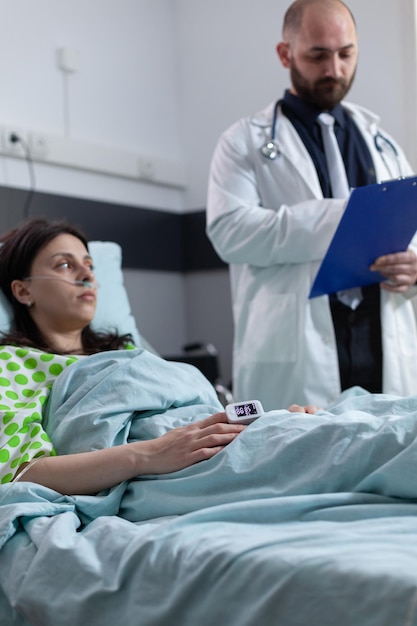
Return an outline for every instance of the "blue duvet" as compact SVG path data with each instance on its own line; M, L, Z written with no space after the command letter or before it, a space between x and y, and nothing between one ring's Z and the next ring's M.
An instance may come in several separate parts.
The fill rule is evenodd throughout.
M248 427L235 441L212 459L172 474L140 477L95 496L65 497L53 491L24 481L0 489L0 624L122 626L271 626L417 626L417 397L403 399L351 390L340 402L314 415L294 414L282 409L269 412ZM164 431L222 410L211 387L193 367L167 362L143 350L99 354L79 361L63 372L55 383L47 405L46 429L60 455L160 436Z

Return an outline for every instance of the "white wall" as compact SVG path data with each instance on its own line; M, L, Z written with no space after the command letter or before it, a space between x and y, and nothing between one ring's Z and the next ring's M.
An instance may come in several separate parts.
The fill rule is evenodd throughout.
M65 136L103 146L147 155L151 158L166 158L185 165L189 183L185 196L181 190L51 166L37 165L36 176L38 189L177 210L204 208L209 163L215 143L221 131L240 116L251 113L281 95L288 83L286 71L281 68L275 53L275 44L279 40L282 19L287 3L280 0L100 0L0 0L4 28L0 40L0 78L2 86L0 125L15 125ZM416 134L416 70L414 0L350 0L349 4L356 16L360 38L360 65L351 98L380 112L386 127L413 154ZM27 186L28 176L24 162L1 158L0 183ZM66 76L58 67L57 52L62 46L79 51L79 71Z
M0 82L1 86L0 127L29 129L124 152L171 160L183 164L184 154L180 126L179 63L176 53L176 33L174 25L175 2L166 0L0 0L0 9L4 27L0 41ZM187 339L184 286L183 276L173 273L127 271L126 282L140 329L162 353L177 352ZM181 212L184 204L182 189L145 183L133 180L35 162L36 189L42 191ZM27 188L29 183L28 169L25 161L0 156L0 184ZM79 53L79 71L65 75L58 66L58 50L64 46ZM6 213L7 207L1 206L0 211Z
M275 44L280 40L282 19L289 2L280 0L176 0L182 80L180 93L182 120L190 183L186 193L186 207L191 208L205 206L206 180L211 156L219 134L229 125L240 117L254 112L281 96L288 83L287 72L281 67L275 51ZM412 156L417 168L417 154L415 148L417 132L416 117L416 71L414 0L347 0L356 18L360 39L360 60L356 81L350 95L351 99L378 112L382 117L384 125L400 142Z
M33 129L109 147L182 162L184 158L179 125L178 60L175 55L175 35L173 24L175 4L170 0L34 0L0 0L2 23L6 25L0 39L0 81L2 85L2 104L0 110L0 124ZM41 190L176 210L182 210L182 191L138 182L37 164L36 169L37 188ZM0 170L0 184L27 185L29 176L24 162L3 158ZM79 52L79 71L68 75L58 68L57 52L62 46Z
M355 15L357 20L360 45L360 56L357 77L350 95L351 99L377 112L381 117L383 127L399 141L417 171L417 160L416 139L417 131L416 112L417 94L416 90L417 80L417 69L415 17L416 4L414 0L350 0L348 3Z

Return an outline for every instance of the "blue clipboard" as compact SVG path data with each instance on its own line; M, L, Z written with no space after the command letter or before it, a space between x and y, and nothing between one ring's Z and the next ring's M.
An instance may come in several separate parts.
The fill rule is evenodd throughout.
M345 210L314 281L309 297L312 298L355 287L360 287L381 282L386 279L380 274L369 270L369 266L380 256L406 250L417 229L417 176L355 188L352 192Z

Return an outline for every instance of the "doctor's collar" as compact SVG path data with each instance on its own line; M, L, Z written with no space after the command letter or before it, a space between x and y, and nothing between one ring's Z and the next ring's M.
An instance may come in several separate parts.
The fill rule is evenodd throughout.
M284 115L289 111L303 123L312 126L316 123L318 115L323 112L321 109L314 105L293 94L288 90L286 90L283 97L282 108ZM343 128L345 127L345 112L343 107L340 103L327 112L333 115L338 125Z

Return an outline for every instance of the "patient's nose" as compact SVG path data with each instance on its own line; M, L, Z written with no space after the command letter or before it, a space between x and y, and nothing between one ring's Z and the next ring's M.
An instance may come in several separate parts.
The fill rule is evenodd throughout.
M91 282L95 282L95 278L94 273L92 268L88 267L87 267L83 264L80 268L79 272L77 273L78 275L78 280L83 281Z

